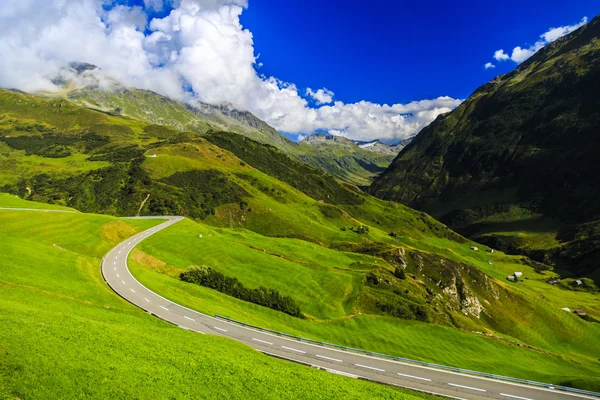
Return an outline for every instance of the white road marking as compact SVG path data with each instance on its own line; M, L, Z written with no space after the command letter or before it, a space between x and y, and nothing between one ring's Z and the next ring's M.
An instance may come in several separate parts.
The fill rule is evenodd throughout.
M364 365L358 364L353 364L360 367L377 371L384 372L385 372L385 370L377 368Z
M121 275L117 274L117 277L120 278L120 276Z
M148 302L150 302L150 300L146 298L144 299Z
M136 293L134 289L130 288L131 292Z
M328 357L320 355L317 354L316 357L329 360L332 361L338 362L342 362L342 360Z
M252 338L252 340L262 343L270 345L273 345L273 343L269 342L254 338Z
M396 373L400 376L416 379L426 381L431 381L431 379L415 376L406 374L398 373Z
M131 241L130 241L126 244L129 245L131 244Z
M501 396L503 396L520 400L533 400L533 399L522 397L512 395L508 394L500 393Z
M112 268L116 271L116 267Z
M121 254L121 250L120 251L119 249L118 254Z
M125 283L122 279L122 283L125 284Z
M217 327L215 327L213 328L223 332L227 332L227 330Z
M483 392L487 392L486 391L485 389L481 389L472 387L466 386L450 383L448 383L448 385L461 388L477 391Z
M332 373L348 377L356 379L360 377L357 375L352 374L336 370L332 369L326 369L326 371Z
M169 311L168 308L165 307L161 305L160 308L165 309L163 310Z
M113 265L116 265L116 261L115 262L114 260Z
M307 352L300 350L284 346L280 346L283 348L287 350L288 350L304 354Z
M184 318L192 321L196 321L195 320L187 316L184 316Z

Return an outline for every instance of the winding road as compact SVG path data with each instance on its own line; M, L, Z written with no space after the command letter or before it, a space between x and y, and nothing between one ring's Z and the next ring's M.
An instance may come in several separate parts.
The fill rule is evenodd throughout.
M339 350L298 341L259 331L203 314L177 304L155 293L144 286L133 277L127 266L128 255L137 244L148 237L182 220L184 217L141 217L169 220L128 239L118 245L105 256L102 263L102 273L109 286L123 298L155 316L185 329L203 334L224 336L246 344L262 353L300 363L352 378L369 380L403 387L457 399L479 400L492 398L507 400L530 400L599 399L592 396L480 377L390 360Z

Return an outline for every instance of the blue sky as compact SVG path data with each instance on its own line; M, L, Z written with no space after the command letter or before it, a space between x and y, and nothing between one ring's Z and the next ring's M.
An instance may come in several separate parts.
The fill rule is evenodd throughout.
M225 105L250 112L296 141L314 132L326 132L358 140L381 140L392 144L415 135L439 115L451 111L477 87L499 74L510 71L544 45L580 26L583 17L592 18L600 11L599 0L560 1L480 1L411 3L388 0L356 1L306 0L79 0L12 0L0 7L0 86L28 91L59 90L53 82L57 75L84 86L97 81L105 90L112 90L114 83L153 91L193 105L200 102ZM101 68L84 77L75 76L67 67L71 61L89 62ZM484 68L485 63L492 63L494 68Z
M600 12L600 2L596 0L572 1L545 0L541 1L445 1L407 2L387 0L350 1L287 0L283 1L251 0L241 19L243 25L253 32L256 52L261 54L262 72L296 84L302 87L325 87L335 92L337 98L347 102L366 100L389 104L445 95L457 98L465 98L477 87L495 76L515 68L516 63L503 63L491 70L484 70L484 63L491 61L495 51L502 48L508 51L518 45L532 44L551 27L574 24L587 15L590 19Z

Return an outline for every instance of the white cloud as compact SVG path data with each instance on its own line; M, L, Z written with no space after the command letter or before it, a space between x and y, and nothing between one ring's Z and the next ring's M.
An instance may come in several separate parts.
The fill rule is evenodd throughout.
M164 6L164 4L163 0L144 0L144 4L147 9L150 9L158 11L162 10Z
M249 111L281 131L306 134L316 130L335 131L351 139L397 141L415 134L439 115L457 106L461 101L447 97L401 104L383 105L365 101L349 104L333 100L334 93L326 89L300 91L293 83L257 74L252 33L241 25L240 16L247 5L247 0L145 0L146 9L160 9L167 3L174 8L165 18L149 20L143 8L119 6L105 11L106 0L5 0L0 11L0 86L28 91L57 90L51 81L71 61L82 61L97 65L102 69L79 77L85 82L95 79L108 88L115 80L127 85L152 90L174 98L192 103L200 101L215 104L227 104ZM318 106L314 108L302 95L312 97Z
M329 104L333 102L334 93L326 88L318 89L317 91L313 91L311 88L307 88L306 95L314 99L317 105Z
M565 35L570 33L574 31L584 25L588 23L588 18L584 16L579 23L571 25L560 27L554 28L550 28L550 30L545 33L540 36L546 43L550 43Z
M589 18L583 17L581 21L578 23L561 27L551 28L540 36L541 40L536 41L533 45L523 48L520 46L516 46L513 50L510 56L501 49L496 51L493 57L498 61L505 61L509 59L517 63L521 63L529 58L546 45L574 31L587 23Z
M498 61L502 61L506 60L510 58L510 56L504 52L504 50L500 49L502 50L498 50L495 52L493 57Z
M486 69L491 69L495 68L495 65L493 63L489 62L485 64L484 67Z

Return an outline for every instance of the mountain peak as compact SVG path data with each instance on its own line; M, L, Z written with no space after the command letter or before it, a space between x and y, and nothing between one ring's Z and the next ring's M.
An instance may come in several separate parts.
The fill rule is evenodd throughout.
M70 62L68 65L70 69L74 70L77 74L82 74L83 72L101 69L97 66L89 63L83 62Z

